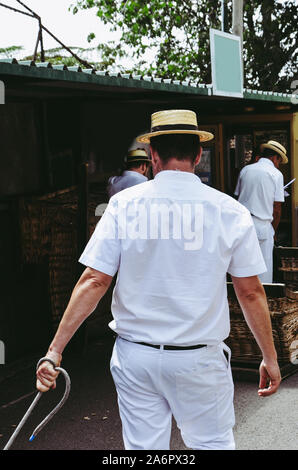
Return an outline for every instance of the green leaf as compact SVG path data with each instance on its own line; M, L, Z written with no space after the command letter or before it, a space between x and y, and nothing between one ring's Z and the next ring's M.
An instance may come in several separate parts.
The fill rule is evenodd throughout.
M88 43L90 43L94 38L95 40L95 35L93 32L89 34L87 38Z

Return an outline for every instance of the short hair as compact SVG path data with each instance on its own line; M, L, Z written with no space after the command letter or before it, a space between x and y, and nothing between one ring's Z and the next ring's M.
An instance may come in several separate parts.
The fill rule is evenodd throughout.
M126 163L125 168L126 170L130 170L131 169L136 168L136 169L141 167L141 165L145 163L147 167L149 164L149 162L145 161L136 161L134 162L130 162Z
M276 155L281 158L282 158L278 152L273 150L274 149L264 148L261 154L261 157L264 158L269 158L269 159L274 157Z
M166 164L171 158L175 158L178 160L190 160L193 164L200 150L201 145L200 140L198 135L190 134L166 134L158 136L151 138L150 143L153 150L157 152L160 159Z

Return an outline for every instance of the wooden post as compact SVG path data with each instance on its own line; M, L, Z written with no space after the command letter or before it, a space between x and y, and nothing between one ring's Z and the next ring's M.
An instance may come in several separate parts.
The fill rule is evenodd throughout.
M41 19L39 19L39 36L40 40L41 54L41 62L45 62L45 55L43 41L43 33Z
M290 159L291 171L290 169L291 178L296 178L296 181L291 185L292 203L292 246L298 247L298 157L297 159L298 151L298 113L293 113L291 125L291 161Z
M240 37L241 50L242 70L243 75L242 79L244 84L244 73L243 52L243 0L233 0L233 4L232 25L232 34L236 35Z
M243 48L243 0L233 0L233 5L232 26L232 33L235 35L240 36L241 40L241 51Z
M37 57L38 46L40 41L40 30L39 30L37 39L34 52L33 56L33 60L36 61Z
M221 29L223 32L227 32L228 30L228 22L227 7L226 0L221 0L221 15L222 19L221 24Z

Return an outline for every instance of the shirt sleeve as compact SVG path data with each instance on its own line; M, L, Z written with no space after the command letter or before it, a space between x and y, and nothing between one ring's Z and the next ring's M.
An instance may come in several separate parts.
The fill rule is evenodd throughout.
M234 225L234 233L238 233L232 247L232 254L228 270L229 274L236 277L246 277L258 275L267 271L267 269L258 241L256 231L251 216L247 210L238 217L236 228Z
M280 171L276 182L276 187L275 191L274 200L276 202L284 202L285 199L284 194L284 180L283 175Z
M117 220L117 216L114 204L112 200L107 207L103 215L97 225L92 236L91 237L78 261L88 267L93 268L110 276L114 276L118 270L120 261L120 241L118 235Z
M240 174L239 174L235 190L234 189L234 194L235 196L239 196L240 192Z

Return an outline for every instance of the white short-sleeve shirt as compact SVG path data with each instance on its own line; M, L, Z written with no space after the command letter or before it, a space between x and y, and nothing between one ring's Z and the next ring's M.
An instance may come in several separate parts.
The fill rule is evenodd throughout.
M144 182L148 180L148 178L140 173L135 171L125 170L121 176L114 176L109 179L107 189L109 197L111 197L120 191L127 188Z
M158 173L153 180L124 190L112 197L106 210L79 260L83 264L112 276L118 272L112 303L113 320L109 325L119 336L132 341L176 345L217 344L229 336L230 327L226 283L227 272L234 276L241 277L257 275L267 270L260 249L251 215L246 208L227 195L205 185L193 173L167 170Z
M238 201L246 207L250 212L252 214L262 220L271 222L273 219L273 208L274 202L284 202L284 183L283 174L274 165L272 161L266 158L261 158L258 162L245 166L240 172L236 188L234 194L238 197Z

